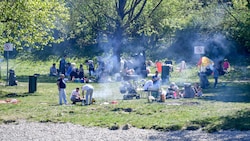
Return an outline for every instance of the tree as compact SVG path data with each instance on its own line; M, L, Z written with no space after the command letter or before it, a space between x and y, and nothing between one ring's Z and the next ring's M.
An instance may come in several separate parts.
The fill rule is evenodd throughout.
M69 19L68 10L65 6L64 2L61 0L52 0L54 1L46 0L2 0L0 3L0 35L1 33L0 40L0 44L4 45L2 44L9 42L13 43L17 49L21 50L25 47L30 48L41 48L46 45L53 43L57 43L63 40L64 36L63 34L65 31L63 24ZM59 34L55 35L53 34L55 30L60 31ZM0 48L0 51L4 49Z
M244 54L249 57L250 49L250 21L250 12L248 6L250 1L244 0L220 0L211 2L202 5L204 7L200 7L198 11L194 14L190 23L189 27L194 27L192 28L199 32L201 38L203 38L203 42L211 41L214 37L218 39L218 35L220 35L224 41L220 40L220 44L226 48L229 57L236 58L231 54L235 53L235 46L237 49L237 53ZM230 42L236 42L233 44L226 44Z
M187 0L181 1L171 0L167 1L159 0L156 1L152 0L143 1L143 0L124 0L102 1L88 1L79 0L75 1L71 1L72 9L72 17L77 20L70 20L75 22L72 27L75 27L73 37L80 37L77 41L83 41L81 45L95 42L104 49L113 49L113 55L117 56L117 62L119 62L119 58L121 53L131 54L141 52L146 52L147 56L153 59L160 59L166 57L168 57L164 51L168 47L174 42L174 36L176 31L185 28L191 20L200 3L195 0L193 1ZM86 39L91 39L87 41Z
M199 2L195 1L189 1L185 0L181 1L170 0L166 1L162 1L162 2L156 9L151 11L152 7L154 7L154 6L153 2L149 3L148 4L147 6L151 8L146 8L144 12L142 17L145 17L142 19L146 19L144 24L140 26L143 27L136 33L143 33L146 39L145 39L144 43L146 43L145 47L147 48L148 53L147 53L150 58L155 60L164 58L168 58L171 57L171 53L166 53L168 48L175 42L176 32L177 31L182 30L187 27L191 20L193 15L197 9L198 5L199 7Z
M226 15L222 25L223 31L226 36L230 38L235 40L239 45L238 48L238 52L245 55L249 56L250 52L250 7L249 9L250 1L248 0L233 0L231 5L230 6L224 5L222 5Z
M103 1L99 0L97 1L91 0L87 1L82 0L70 1L71 6L72 5L73 9L78 11L80 16L82 17L78 20L77 24L83 26L83 31L87 31L92 33L93 37L91 40L98 39L99 43L102 41L107 41L107 48L112 50L114 56L116 56L116 64L119 64L121 55L129 40L129 38L135 32L131 32L135 24L139 19L143 12L147 4L147 0L121 0ZM151 11L154 11L160 5L163 0L158 0L155 4ZM88 26L92 28L92 30L88 30ZM79 31L78 28L74 30ZM116 68L116 72L119 70Z

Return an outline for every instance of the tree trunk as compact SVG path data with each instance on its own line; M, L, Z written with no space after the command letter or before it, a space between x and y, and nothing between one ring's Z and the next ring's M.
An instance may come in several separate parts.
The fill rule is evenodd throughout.
M112 60L114 65L113 72L114 73L119 73L120 71L120 59L121 55L122 41L122 37L120 36L116 36L118 37L114 37L113 46L113 53L114 59Z

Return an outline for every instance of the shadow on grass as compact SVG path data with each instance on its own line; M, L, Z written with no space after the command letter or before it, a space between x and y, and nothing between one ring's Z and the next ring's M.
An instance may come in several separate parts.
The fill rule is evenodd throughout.
M0 98L16 98L20 97L33 96L37 96L32 93L26 93L28 92L24 93L19 93L21 94L14 93L10 93L3 91L0 90Z
M239 82L230 82L230 83L223 85L219 85L218 88L213 88L205 89L203 90L204 94L204 96L200 99L207 100L212 100L226 102L250 102L250 83L248 82L241 83Z
M239 130L243 131L244 130L250 130L250 108L246 109L244 109L240 111L238 111L232 115L220 117L208 118L200 120L192 121L190 125L186 128L189 130L193 130L197 129L197 126L202 128L206 131L211 133L212 132L216 132L220 130ZM224 85L222 85L215 89L203 89L204 95L204 96L200 99L209 101L210 100L225 102L242 102L249 103L250 101L250 83L248 82L231 82Z
M58 77L51 76L45 75L40 75L38 76L37 77L37 82L40 83L55 83L57 81ZM17 80L20 82L29 82L29 76L28 76L24 75L22 76L17 76ZM34 76L35 75L30 75L30 76Z
M196 125L201 127L206 131L210 133L219 131L220 130L238 130L243 131L250 130L250 108L246 109L244 109L240 111L238 111L234 114L230 116L223 117L209 118L201 120L192 121L190 126L186 128L188 129L188 128Z

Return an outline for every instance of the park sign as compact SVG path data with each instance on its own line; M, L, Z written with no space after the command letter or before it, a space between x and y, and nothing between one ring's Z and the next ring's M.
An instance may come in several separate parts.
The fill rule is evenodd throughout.
M13 51L13 44L9 43L5 43L4 46L4 51Z
M7 72L6 77L6 85L9 85L8 81L9 79L8 72L9 72L8 68L9 64L8 65L9 52L12 51L13 51L13 44L9 43L5 43L4 46L4 51L8 52L7 53L7 69L6 74Z
M194 46L194 54L205 54L205 47L203 46Z

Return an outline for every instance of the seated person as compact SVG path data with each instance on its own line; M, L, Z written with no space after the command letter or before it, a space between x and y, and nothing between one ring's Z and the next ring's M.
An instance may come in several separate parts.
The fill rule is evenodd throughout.
M173 82L172 82L167 90L166 98L176 98L180 97L179 94L179 87Z
M58 76L58 71L56 67L56 64L54 62L50 68L50 76Z
M73 68L72 67L71 63L67 63L67 65L66 69L67 67L65 75L68 79L70 75L70 73L71 73Z
M135 71L134 69L127 69L126 72L127 75L133 75Z
M74 81L78 79L80 80L80 73L78 69L73 69L70 74L70 77L72 81Z
M81 80L84 81L81 83L89 83L90 81L88 77L87 76L83 76L85 77Z
M154 76L152 76L153 86L154 88L159 89L160 87L160 78L158 74L158 71L156 71Z
M84 99L80 97L79 88L77 87L76 89L72 91L70 98L70 99L73 103L71 104L76 104L76 102L82 102L83 100Z
M230 64L227 59L224 59L223 65L223 69L225 73L228 73L230 68Z
M202 89L199 84L200 83L195 83L193 88L195 95L196 96L201 97L203 93L202 94Z

